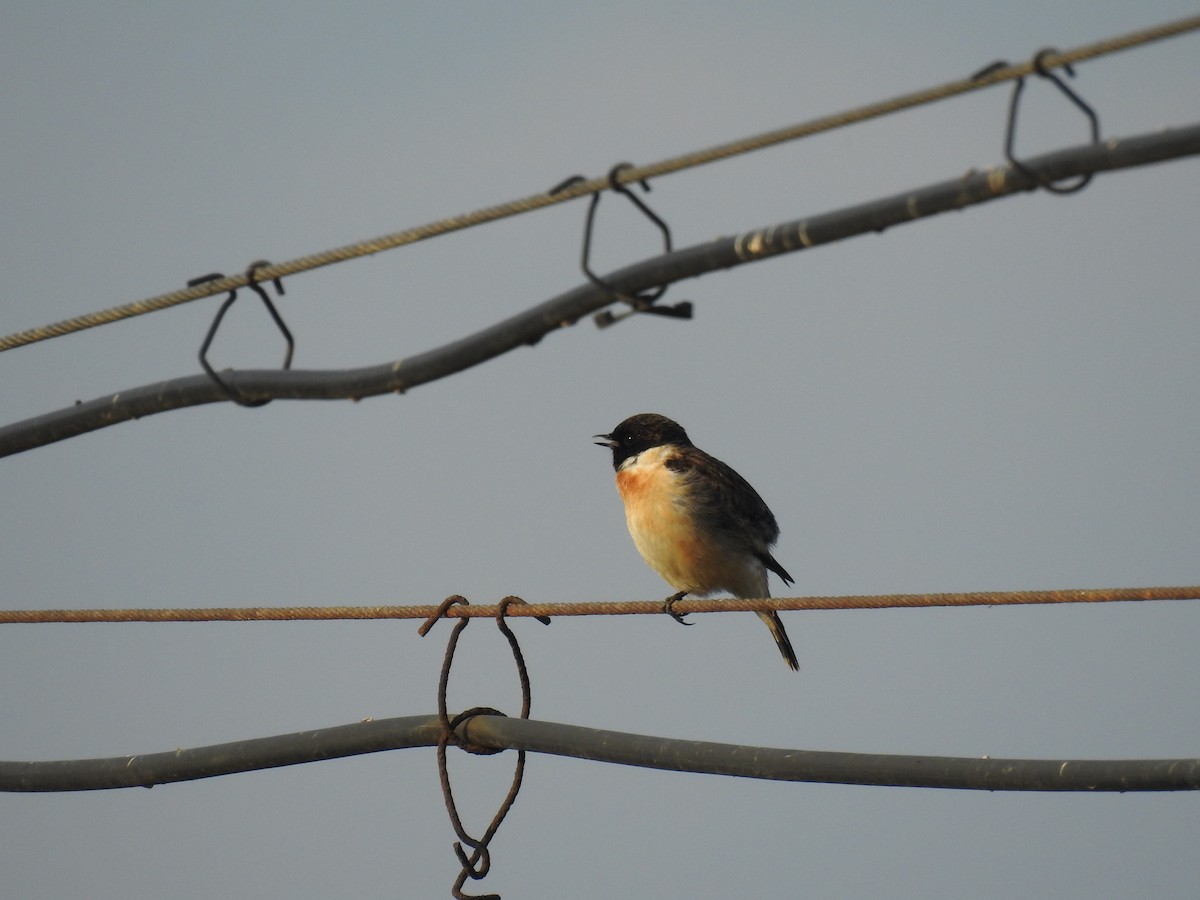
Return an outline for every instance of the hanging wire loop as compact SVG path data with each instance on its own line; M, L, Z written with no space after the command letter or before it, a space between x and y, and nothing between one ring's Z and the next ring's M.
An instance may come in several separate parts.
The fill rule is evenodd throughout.
M590 258L595 216L603 191L596 191L592 195L587 212L581 250L581 270L591 283L617 300L626 303L631 309L619 316L606 310L596 314L593 319L599 328L607 327L635 313L648 313L671 318L692 319L693 307L689 301L683 301L669 306L656 304L669 287L666 283L633 295L619 290L592 270ZM653 223L662 235L663 253L670 253L673 246L670 228L637 194L620 181L620 172L635 168L631 162L621 162L612 167L606 177L609 189L626 197L646 217ZM576 174L556 185L549 193L556 194L587 180ZM650 192L649 183L644 179L636 179L644 192Z
M199 360L204 370L228 399L239 405L251 408L263 406L270 402L270 398L252 400L221 378L208 361L207 354L213 340L226 313L237 298L237 289L232 289L218 311L206 335L199 351ZM245 273L248 288L257 294L285 339L287 347L281 369L290 370L295 346L294 338L268 294L255 277L258 269L271 266L268 260L259 260L250 264ZM209 281L223 279L225 275L215 273L188 281L187 287L194 287ZM280 278L271 279L279 296L286 294Z
M1020 76L1014 83L1010 101L1005 140L1005 155L1012 167L1026 175L1047 191L1061 195L1077 193L1089 184L1095 173L1082 174L1075 183L1067 185L1057 185L1044 176L1033 171L1015 156L1015 135L1020 99L1024 88L1025 78ZM1092 144L1098 143L1100 138L1100 127L1098 115L1092 107L1062 79L1045 66L1046 57L1059 55L1055 48L1045 48L1036 53L1032 61L1033 70L1039 77L1051 81L1088 119ZM1074 69L1068 61L1061 64L1068 77L1075 77Z
M459 636L471 619L463 616L458 621L449 638L439 681L438 694L438 714L443 728L437 746L438 773L446 808L453 828L459 840L452 846L462 868L452 888L452 895L459 900L500 900L499 894L471 895L461 891L467 879L478 880L485 878L490 869L489 844L514 803L521 787L525 762L525 750L518 750L514 775L509 789L493 819L481 837L476 839L465 830L455 802L447 764L447 747L453 744L470 753L489 756L501 751L495 748L476 745L464 737L462 726L478 715L505 717L504 713L489 707L475 707L448 718L446 697L449 675ZM499 602L495 622L508 642L518 671L522 696L521 719L528 719L531 703L530 683L524 657L516 637L505 621L509 605L525 603L520 597L509 596ZM469 605L465 598L456 595L446 599L418 631L422 636L455 604ZM539 621L549 625L549 618L538 616Z

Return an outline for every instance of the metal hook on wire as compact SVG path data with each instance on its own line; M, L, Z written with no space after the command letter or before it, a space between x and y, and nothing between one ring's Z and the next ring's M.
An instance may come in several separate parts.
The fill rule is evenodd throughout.
M601 328L607 327L636 313L647 313L671 318L692 319L693 307L691 301L683 301L669 306L656 304L668 288L666 284L632 295L617 289L594 272L589 265L595 214L603 192L592 193L586 218L581 254L581 269L591 283L614 298L631 306L627 312L618 315L604 309L593 317L596 325ZM662 235L664 253L669 253L673 247L669 226L639 197L618 179L620 171L634 167L628 162L622 162L613 166L607 177L610 189L628 198L658 229ZM554 194L584 180L582 176L575 175L556 186L549 193ZM644 180L638 180L644 192L650 192L650 185Z
M1094 173L1083 174L1073 185L1056 185L1048 178L1031 170L1015 156L1014 148L1017 114L1025 80L1022 76L1015 81L1010 101L1005 140L1005 155L1012 167L1032 179L1041 187L1053 193L1061 195L1076 193L1088 185ZM1100 126L1098 116L1094 109L1062 79L1046 67L1045 58L1058 52L1053 48L1044 48L1033 56L1032 64L1037 75L1052 82L1089 120L1091 143L1097 143L1100 138ZM1068 62L1061 64L1068 77L1075 78L1073 66ZM993 68L988 67L975 77L987 72Z
M514 803L521 786L525 761L525 752L518 749L515 771L508 793L482 836L477 839L467 833L459 815L450 782L447 760L447 746L454 744L471 753L485 755L500 753L499 749L476 745L458 736L457 728L471 718L481 715L505 715L498 710L488 707L477 707L466 710L451 718L447 714L446 695L450 670L460 634L471 620L463 615L456 624L448 642L439 680L438 699L438 715L443 729L437 747L438 772L445 803L452 825L459 839L452 846L462 868L452 888L452 895L458 900L500 900L499 894L471 895L461 891L467 879L480 880L490 872L490 853L488 846ZM500 601L496 618L497 625L509 643L518 671L522 695L521 718L528 718L530 710L530 685L524 658L515 635L504 620L510 604L525 602L518 597L510 596ZM423 636L455 604L470 605L465 598L455 595L446 599L418 631ZM551 621L546 617L537 617L545 625Z
M220 307L203 341L198 354L200 363L204 370L230 401L245 407L260 407L270 402L270 398L251 400L219 376L207 360L207 353L225 315L237 298L237 289L232 289ZM271 299L255 276L256 270L270 265L267 260L259 260L250 264L245 273L248 287L257 294L285 339L287 348L282 366L283 371L290 368L294 351L294 338ZM189 287L224 278L222 273L213 273L186 282ZM281 280L277 278L271 280L279 296L286 294Z

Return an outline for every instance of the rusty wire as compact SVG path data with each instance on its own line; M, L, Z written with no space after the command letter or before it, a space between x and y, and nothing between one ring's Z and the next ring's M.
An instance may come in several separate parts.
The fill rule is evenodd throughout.
M685 598L674 605L677 612L686 613L765 611L796 611L1094 603L1200 599L1200 585L1185 586L903 594L785 597L753 599L731 598ZM500 605L476 606L452 604L442 612L434 605L197 608L0 610L0 624L217 622L411 619L496 617ZM644 601L532 603L516 604L505 613L511 617L526 617L661 614L663 609L663 600Z
M1032 61L1014 65L992 64L972 76L656 162L622 170L616 179L622 184L638 182L788 142L959 95L1034 74ZM272 280L373 254L553 205L610 188L607 176L572 183L555 192L540 193L419 226L264 267L258 274L261 280ZM219 279L0 337L0 352L249 286L249 280L244 274ZM1042 63L1047 69L1081 62L1200 29L1200 14L1044 56Z
M449 638L440 673L438 689L438 716L442 729L437 745L437 759L439 778L445 804L452 826L459 839L452 847L462 867L452 887L452 895L458 900L500 900L499 894L473 895L464 893L462 889L467 879L482 880L490 870L490 842L513 805L521 787L525 762L525 749L517 749L517 760L511 785L497 812L480 839L473 838L463 826L452 791L447 762L447 747L452 744L478 756L499 753L503 748L473 744L461 736L460 726L477 716L507 716L498 710L488 707L473 707L450 719L447 710L447 692L449 675L460 634L470 622L470 617L460 617ZM522 696L521 719L528 719L531 705L530 683L524 658L515 635L504 621L510 607L526 604L521 598L510 595L496 605L495 619L498 627L509 643L518 672ZM424 637L438 620L448 615L451 609L464 610L471 608L469 602L459 594L444 600L417 631ZM549 624L549 619L538 615L543 624ZM463 848L464 844L472 849L469 855Z

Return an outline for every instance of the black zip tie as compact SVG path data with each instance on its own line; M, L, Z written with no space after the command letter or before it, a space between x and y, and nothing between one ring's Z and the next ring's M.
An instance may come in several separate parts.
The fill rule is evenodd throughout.
M452 888L452 896L459 900L500 900L499 894L473 895L463 893L462 888L467 879L480 880L490 872L490 854L488 845L511 808L521 787L526 752L518 749L516 766L509 791L482 837L477 840L467 833L458 813L449 778L446 747L453 744L470 753L485 755L497 754L501 749L475 745L458 737L456 730L461 724L478 715L506 715L498 710L488 707L475 707L458 714L452 719L448 718L446 697L450 670L460 634L471 620L465 616L459 619L449 639L439 679L438 698L438 714L443 730L437 745L439 779L451 824L459 840L452 845L462 868ZM505 621L507 608L514 603L525 603L521 598L510 596L500 601L496 618L498 627L508 640L518 671L522 695L521 718L527 719L530 711L530 685L524 658L517 639ZM440 618L444 617L451 606L457 604L469 605L465 598L456 595L447 598L418 630L423 637ZM549 624L549 617L536 617L545 624ZM470 854L464 849L464 845L470 848Z
M250 400L220 377L207 360L207 353L223 318L237 297L237 289L232 289L219 309L206 335L199 351L199 360L204 370L217 385L229 400L245 407L259 407L268 404L271 398ZM282 369L290 369L294 350L294 339L266 291L255 278L255 271L270 264L265 260L259 260L250 264L245 273L248 287L258 295L287 342L287 347ZM223 278L221 273L213 273L188 281L188 287ZM286 293L279 277L272 280L278 294L282 296Z
M606 310L596 313L593 319L598 328L605 328L636 313L647 313L676 319L691 319L693 314L692 302L684 301L671 305L659 305L655 302L666 292L668 285L661 285L651 290L634 295L619 291L592 271L589 264L595 213L603 192L592 193L586 218L581 257L581 269L590 282L614 298L628 304L632 309L619 315ZM628 162L621 162L612 167L607 176L610 189L628 198L662 233L664 253L669 253L673 247L669 227L648 205L626 186L617 181L621 170L634 167ZM586 180L582 175L573 175L549 190L550 194L558 193L573 185ZM650 192L650 185L644 180L638 180L644 192Z
M1088 185L1095 173L1083 174L1076 183L1064 186L1056 185L1048 178L1031 170L1014 155L1014 148L1017 114L1025 80L1023 76L1015 81L1010 101L1005 141L1005 155L1012 167L1032 179L1041 187L1055 194L1064 195L1076 193ZM1089 120L1092 144L1099 143L1100 129L1097 112L1063 81L1045 66L1045 58L1058 52L1055 48L1044 48L1036 53L1032 61L1035 73L1041 77L1051 81ZM1069 78L1076 76L1070 63L1063 63L1062 66ZM975 74L975 79L987 73L1001 63L996 63Z

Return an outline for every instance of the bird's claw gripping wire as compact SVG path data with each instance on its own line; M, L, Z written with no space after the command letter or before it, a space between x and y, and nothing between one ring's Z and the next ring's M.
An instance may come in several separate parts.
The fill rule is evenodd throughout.
M689 626L695 624L685 621L686 613L682 614L675 611L674 606L677 602L683 599L689 593L686 591L681 591L663 600L663 612L670 616L672 619L682 625Z

